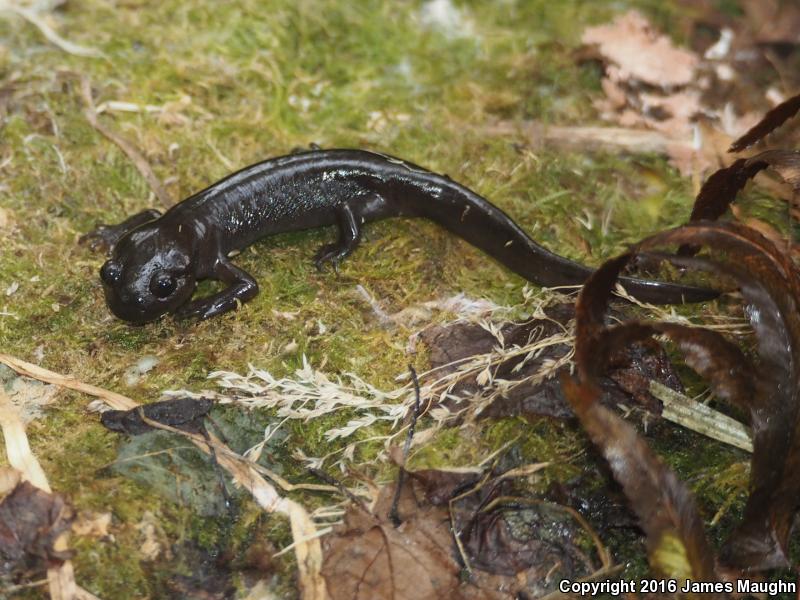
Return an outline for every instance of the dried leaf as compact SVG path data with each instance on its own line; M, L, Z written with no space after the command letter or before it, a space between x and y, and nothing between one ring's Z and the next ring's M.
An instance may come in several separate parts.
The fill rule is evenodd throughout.
M109 467L112 472L131 479L144 486L153 494L157 494L179 505L187 507L202 516L217 516L226 514L229 509L223 496L219 478L209 457L193 445L170 432L160 431L148 431L131 437L119 447L117 459ZM231 496L237 492L231 486L227 486Z
M22 473L16 469L8 467L0 467L0 503L4 499L7 494L14 490L18 484L22 481Z
M460 568L453 559L452 542L447 525L447 512L441 507L418 507L407 485L403 492L402 514L405 521L396 529L388 518L388 510L377 516L367 513L360 507L351 508L345 518L345 524L323 542L324 561L322 571L332 600L434 600L457 597ZM382 489L382 504L395 493L392 486Z
M524 572L528 582L540 581L538 589L527 589L530 596L538 596L552 589L553 580L574 579L589 575L595 570L590 558L577 547L582 533L572 511L562 506L541 500L514 496L512 482L504 479L495 479L467 493L460 494L452 507L452 527L459 537L471 568L506 577L516 577Z
M696 198L690 218L692 222L702 220L715 220L721 216L750 179L766 167L764 163L752 163L746 159L739 159L728 167L718 170L707 179Z
M142 418L142 414L149 420L181 429L186 431L197 432L202 430L205 416L213 406L213 401L206 398L176 398L144 405L130 410L111 410L103 412L101 416L101 423L110 430L131 435L138 435L146 432L153 431L153 427L147 424Z
M761 120L730 146L729 152L736 153L741 151L761 140L794 116L800 111L800 93L786 100L767 112Z
M55 549L56 542L63 533L69 530L73 513L60 496L42 491L25 480L20 483L0 501L0 574L5 576L34 569L42 569L51 563L67 560L71 553Z
M538 597L555 590L560 579L574 579L593 572L591 561L579 548L577 539L588 525L571 509L540 500L530 501L503 495L513 490L512 472L479 484L480 473L427 470L408 473L410 482L401 489L398 511L402 521L398 527L388 517L395 492L395 485L382 488L372 511L360 506L351 506L345 517L345 523L324 540L325 562L322 570L332 600L347 599L401 599L499 600L511 597ZM460 556L470 566L470 581L461 581L462 564L455 559ZM610 564L605 549L599 551L606 567ZM457 546L452 532L457 532L461 545Z
M424 469L406 472L418 488L424 492L426 501L435 506L446 506L452 498L473 487L477 484L481 477L480 472L451 471L431 469Z
M796 358L800 344L800 275L789 257L757 232L737 224L699 222L651 236L639 244L634 253L624 255L603 265L588 281L578 301L576 355L580 384L570 383L570 399L593 440L609 455L617 456L602 432L613 430L612 416L593 409L598 392L597 377L605 371L609 356L633 342L657 333L671 337L685 354L687 364L707 379L718 396L750 412L754 447L750 494L742 523L726 547L726 562L740 569L758 570L787 565L787 546L792 523L800 501L800 482L794 474L800 467L800 372ZM666 259L681 267L716 273L735 280L746 302L758 343L759 366L757 371L737 347L717 333L668 323L632 323L606 328L603 321L611 290L624 267L630 262L635 254L648 259ZM723 258L718 260L645 253L650 250L673 245L707 246L719 251ZM653 501L645 496L630 497L634 505ZM679 535L687 550L698 541L693 539L689 544ZM616 477L625 477L611 461Z
M212 437L210 441L194 434L174 429L190 439L193 443L206 453L215 452L218 463L231 474L235 482L250 493L259 506L267 512L283 514L289 519L294 539L294 551L298 566L298 582L303 600L325 600L326 594L324 583L320 573L322 561L321 548L314 523L305 509L293 500L280 496L274 486L267 482L259 472L242 457L233 453L221 442ZM104 402L118 409L130 409L139 406L135 401L119 394L78 381L74 378L50 371L8 355L0 353L0 361L21 374L102 398Z
M800 8L795 2L783 0L741 0L740 4L746 15L746 23L753 31L757 42L761 43L782 44L800 44Z
M787 545L800 494L800 482L794 474L799 467L800 457L800 369L795 358L800 350L800 327L799 304L800 276L789 258L765 238L743 226L732 224L696 224L656 235L641 244L644 248L677 243L693 243L707 245L724 251L725 263L721 264L705 259L674 258L676 264L692 268L716 271L736 280L748 305L748 313L757 338L760 362L755 394L743 401L751 413L754 447L750 494L741 525L726 548L726 560L735 566L748 569L764 569L787 565ZM727 363L730 369L742 370L742 358ZM730 376L731 386L741 385Z
M655 31L647 20L639 12L631 11L620 16L611 24L588 28L583 34L582 43L596 45L600 53L619 68L616 79L635 79L654 86L664 87L685 85L691 81L699 60L694 53L675 47L667 37Z
M752 157L747 162L748 167L752 169L759 165L763 165L770 168L779 174L783 180L793 188L796 193L800 193L800 151L776 150L769 150Z
M763 170L769 168L777 173L787 184L791 185L796 193L800 193L800 151L771 150L760 153L748 159L739 159L727 168L720 169L710 176L701 189L695 201L689 222L718 219L735 200L738 192L742 190L748 181ZM685 244L679 249L679 254L686 256L696 253L698 249L696 245Z
M692 495L670 469L663 464L631 426L599 403L597 391L591 386L591 380L580 383L565 375L562 379L565 392L588 435L607 459L616 479L622 486L647 536L648 550L652 567L661 575L672 578L705 581L717 581L712 556Z

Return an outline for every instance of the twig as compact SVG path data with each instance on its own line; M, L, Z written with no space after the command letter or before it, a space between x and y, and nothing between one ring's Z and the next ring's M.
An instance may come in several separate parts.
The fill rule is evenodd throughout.
M136 408L139 404L133 400L124 396L80 381L73 377L62 375L6 354L0 354L0 363L5 364L19 374L33 378L37 380L82 392L100 399L113 408L120 410L128 410Z
M688 139L670 137L655 131L616 127L549 126L539 122L531 121L514 122L501 121L482 129L486 134L499 136L522 135L529 139L534 146L551 146L567 150L615 152L625 152L634 154L651 153L666 155L677 149L684 149L689 152L693 151L692 140Z
M416 372L413 366L409 364L409 369L414 388L415 398L413 409L411 415L411 419L403 449L402 464L399 465L400 469L393 499L388 517L397 528L402 522L398 512L398 508L403 486L405 482L406 471L405 467L420 412L421 404L421 396L420 387Z
M7 594L12 594L21 591L36 587L41 587L48 584L47 579L41 579L20 584L12 585L6 587L0 588L0 592Z
M85 104L84 115L91 126L102 135L118 146L127 156L147 182L150 188L156 196L163 207L168 208L172 205L172 201L148 162L138 149L130 142L102 124L98 118L97 111L93 101L90 80L85 75L80 78L81 95Z
M455 503L460 500L469 496L483 487L491 477L491 469L488 469L485 473L480 481L474 486L458 495L451 498L448 503L449 515L451 526L451 531L458 550L461 561L467 573L472 575L472 567L465 549L461 540L461 533L456 529L455 508Z
M17 15L36 27L44 36L49 41L65 52L74 55L84 57L103 57L103 53L96 49L79 45L68 41L56 33L41 17L36 11L5 1L0 2L0 11L6 11Z

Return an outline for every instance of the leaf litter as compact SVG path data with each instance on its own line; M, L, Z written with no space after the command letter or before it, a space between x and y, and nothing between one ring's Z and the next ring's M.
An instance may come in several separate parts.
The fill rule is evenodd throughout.
M410 479L397 495L397 484L383 485L372 508L354 502L348 510L344 522L325 538L323 572L332 599L419 599L449 598L460 600L484 598L537 597L555 590L562 578L575 579L585 577L611 565L603 545L591 546L597 537L582 517L567 507L513 493L516 479L496 474L426 470L408 473ZM390 518L393 503L398 498L399 525Z
M601 84L605 97L596 100L595 105L603 119L628 128L642 128L660 132L667 137L659 150L668 154L671 163L685 175L696 175L731 164L725 150L736 137L743 136L731 150L742 150L762 136L758 128L770 122L779 124L794 115L800 107L796 97L786 102L775 87L764 88L762 79L755 75L767 70L777 71L784 88L793 84L783 74L794 72L790 66L783 67L781 59L763 46L748 28L750 21L715 23L720 38L702 52L678 46L654 28L648 20L635 10L619 16L611 23L588 28L583 33L582 41L586 49L581 57L598 59L604 64L604 77ZM765 104L773 107L766 121L756 126L759 112ZM785 5L790 20L800 16L800 11ZM775 30L774 23L764 19L764 30ZM747 11L751 13L760 2L747 2Z

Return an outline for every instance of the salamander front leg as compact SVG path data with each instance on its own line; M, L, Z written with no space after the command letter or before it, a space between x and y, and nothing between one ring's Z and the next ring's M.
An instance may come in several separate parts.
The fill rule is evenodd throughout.
M243 270L235 266L226 259L220 257L214 270L214 276L228 285L226 289L207 297L192 301L183 306L176 311L176 318L198 318L202 320L236 309L243 303L258 295L258 285L254 278Z
M351 253L358 245L360 241L360 232L361 223L350 205L343 203L336 207L339 232L339 239L334 243L326 244L321 247L315 255L314 262L317 269L322 271L325 263L330 262L335 270L340 262Z
M122 222L116 225L100 224L93 230L85 234L79 238L78 243L82 245L87 244L92 251L103 250L110 253L119 240L125 235L139 226L152 221L161 216L160 211L153 209L149 209L136 214Z

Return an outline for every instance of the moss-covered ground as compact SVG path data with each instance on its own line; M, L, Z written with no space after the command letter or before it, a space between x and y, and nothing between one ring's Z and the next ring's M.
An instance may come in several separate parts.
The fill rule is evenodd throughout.
M13 15L0 20L0 342L2 351L147 402L166 388L207 388L206 375L216 369L243 371L250 362L280 375L299 367L303 353L330 373L352 371L378 387L391 387L406 363L407 329L382 329L353 287L360 283L390 311L458 292L503 303L518 302L523 282L449 234L427 223L394 220L368 227L362 247L335 274L316 272L310 259L332 230L284 235L260 242L235 260L258 279L262 293L236 313L197 324L165 320L138 328L113 319L105 307L97 272L103 258L75 242L98 222L114 222L156 203L144 179L119 148L97 133L85 119L77 77L90 77L96 103L118 101L166 107L166 112L111 112L98 118L139 147L176 202L238 167L315 142L324 147L363 147L395 155L449 175L493 200L550 249L594 266L647 233L682 222L692 202L692 187L660 158L533 152L519 139L488 138L481 128L497 117L572 124L598 121L590 101L599 94L600 71L593 64L578 65L574 56L582 28L637 6L672 34L677 7L653 0L606 2L534 0L457 3L468 26L450 32L421 24L421 3L335 0L121 1L89 0L64 4L51 23L69 40L102 50L104 58L75 57L46 42L36 29ZM150 511L162 526L161 542L178 548L185 541L235 552L256 534L266 536L278 549L290 539L286 522L264 518L245 500L241 519L233 525L197 514L104 467L113 462L122 438L103 429L82 395L61 391L58 402L28 428L31 442L53 486L81 510L111 511L114 541L77 540L75 561L78 583L105 599L165 597L164 571L192 566L142 561L138 525ZM516 437L524 460L562 460L564 478L581 472L582 435L562 425L507 419L472 431L469 447L459 446L461 431L444 431L419 458L430 464L470 464ZM338 448L323 437L329 421L288 424L284 469L294 480L311 479L291 456L293 446L318 457ZM684 449L708 443L686 432L670 461L693 483L707 471L742 461L743 455L708 444L709 458L698 464ZM291 557L274 561L276 594L290 599L295 593ZM134 385L126 384L124 372L146 354L158 357L158 365ZM730 489L698 485L711 517ZM313 507L321 499L299 497Z

